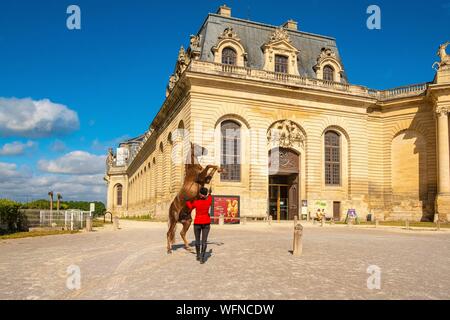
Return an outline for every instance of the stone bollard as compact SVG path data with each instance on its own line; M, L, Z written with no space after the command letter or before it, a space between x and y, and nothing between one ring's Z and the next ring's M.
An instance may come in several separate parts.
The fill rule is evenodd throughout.
M325 218L322 218L321 221L321 227L324 227L325 222Z
M350 227L354 226L353 225L353 218L348 218L347 222L347 226Z
M271 225L272 223L273 217L270 215L268 218L268 224Z
M224 225L224 215L222 214L220 214L219 219L219 225Z
M296 214L294 217L294 228L296 226L298 222L298 218Z
M375 219L375 228L378 228L379 224L379 220L377 219Z
M335 221L334 218L332 218L330 223L331 225L335 225Z
M113 226L114 230L119 230L119 218L118 216L114 216L113 219Z
M441 223L439 219L436 223L437 229L437 231L440 231L441 229Z
M301 256L302 254L302 243L303 227L299 222L294 228L294 232L293 251L293 255L296 256Z
M85 227L87 232L92 232L92 218L89 214L86 218L86 227Z
M243 217L242 220L242 224L245 225L247 224L247 217Z
M409 220L406 220L405 223L406 230L409 230L410 228L409 224Z

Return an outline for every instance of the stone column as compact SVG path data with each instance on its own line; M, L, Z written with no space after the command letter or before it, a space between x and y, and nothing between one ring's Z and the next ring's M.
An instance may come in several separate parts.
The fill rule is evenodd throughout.
M438 157L438 194L436 204L436 210L440 221L447 221L447 215L450 214L450 158L449 135L448 117L449 109L446 107L442 107L438 106L436 109L437 119L437 123Z

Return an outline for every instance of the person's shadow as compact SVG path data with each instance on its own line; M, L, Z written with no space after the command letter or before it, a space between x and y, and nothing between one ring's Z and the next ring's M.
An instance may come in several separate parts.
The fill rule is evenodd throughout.
M208 261L211 256L212 256L213 250L211 247L206 253L205 256L205 262ZM195 249L195 241L191 241L191 243L189 243L190 249L191 247L190 253L195 255L196 254ZM208 240L207 245L210 246L210 245L221 246L225 244L222 242L209 242ZM184 249L184 244L179 244L177 245L173 245L173 251L175 251L179 249Z

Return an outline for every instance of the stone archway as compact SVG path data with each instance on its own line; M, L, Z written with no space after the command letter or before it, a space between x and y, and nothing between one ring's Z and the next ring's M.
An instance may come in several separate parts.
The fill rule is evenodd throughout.
M306 136L305 132L298 124L293 121L287 119L278 121L272 124L267 132L269 167L269 213L277 220L290 220L299 215L299 202L306 197L305 186L306 188L305 176L300 173L305 170L305 152Z
M299 216L300 178L300 156L295 150L287 148L276 148L269 150L269 161L268 165L269 169L269 213L274 220L293 220L295 216Z

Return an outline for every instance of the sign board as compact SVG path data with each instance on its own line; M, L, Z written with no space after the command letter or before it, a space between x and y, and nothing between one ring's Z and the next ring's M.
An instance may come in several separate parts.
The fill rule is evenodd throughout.
M127 162L129 155L129 153L128 148L126 148L120 147L122 148L117 148L116 157L116 165L119 166L125 166Z
M348 209L347 213L347 217L353 218L357 218L357 214L355 209Z
M219 218L222 213L224 217L224 224L239 224L240 222L239 217L240 219L240 196L213 196L211 217L214 217L211 222L216 224L219 222Z
M95 210L95 203L90 203L90 212L94 212Z

